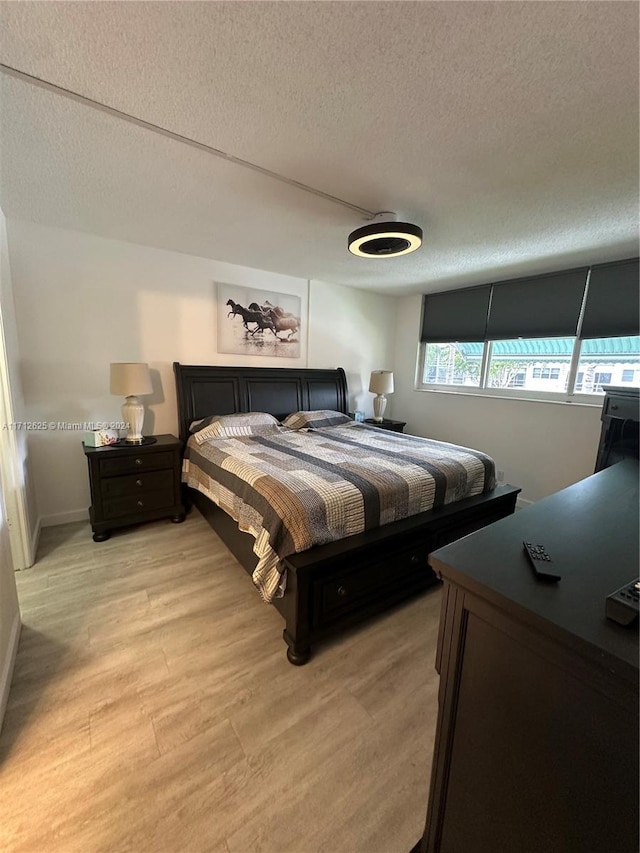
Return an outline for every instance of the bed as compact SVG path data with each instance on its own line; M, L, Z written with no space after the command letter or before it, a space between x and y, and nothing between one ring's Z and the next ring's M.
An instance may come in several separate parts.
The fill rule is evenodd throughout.
M439 500L434 508L377 526L368 525L360 532L285 556L278 562L285 594L269 598L285 620L284 636L289 661L298 666L308 662L313 645L325 637L385 609L439 582L427 563L429 552L513 512L519 490L509 485L493 488L487 487L475 495L444 504ZM180 432L186 451L185 471L192 464L208 467L199 454L187 448L190 424L208 416L250 412L267 412L280 421L296 411L329 410L347 414L348 403L346 378L343 370L190 366L174 363ZM194 503L246 571L253 576L262 558L254 554L255 537L239 530L235 520L196 488L184 487L187 507ZM348 425L320 431L324 445L330 448L337 436L343 444L353 444ZM390 455L393 448L383 443L393 441L392 434L365 427L368 442L381 446L383 454ZM269 439L268 453L293 452L277 443L296 446L298 455L303 438ZM224 458L228 457L230 446L243 444L239 441L226 444ZM397 435L395 441L410 441ZM199 485L192 475L190 483Z

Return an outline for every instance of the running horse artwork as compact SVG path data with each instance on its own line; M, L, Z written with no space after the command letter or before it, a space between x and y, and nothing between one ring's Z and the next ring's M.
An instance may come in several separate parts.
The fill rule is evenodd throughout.
M301 305L300 296L273 293L231 285L218 284L218 351L252 355L300 357Z
M276 327L270 317L264 313L258 306L253 310L251 306L247 309L230 299L226 303L231 309L227 316L231 317L237 314L241 317L245 328L250 334L254 335L257 331L264 332L265 328L270 329L275 335L277 332ZM255 324L254 328L250 330L248 324Z

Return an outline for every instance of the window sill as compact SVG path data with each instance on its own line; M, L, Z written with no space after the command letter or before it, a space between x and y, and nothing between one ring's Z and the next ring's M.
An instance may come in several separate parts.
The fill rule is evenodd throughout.
M513 400L521 402L546 403L601 409L605 394L595 396L575 394L570 396L551 392L516 392L512 390L486 389L476 389L468 387L457 388L448 386L432 386L416 385L413 390L422 392L460 396L506 400Z

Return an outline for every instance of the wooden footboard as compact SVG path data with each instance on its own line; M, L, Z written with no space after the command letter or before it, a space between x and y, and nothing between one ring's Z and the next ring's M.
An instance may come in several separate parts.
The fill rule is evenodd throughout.
M287 655L291 664L302 665L310 659L312 646L324 638L388 608L437 583L438 579L426 561L430 552L514 512L519 489L503 485L489 494L472 498L396 522L285 558L283 564L287 572L286 596L273 602L285 620L284 639L288 646ZM251 575L258 559L252 551L253 537L239 530L233 520L204 496L188 489L188 497L199 509L232 553Z

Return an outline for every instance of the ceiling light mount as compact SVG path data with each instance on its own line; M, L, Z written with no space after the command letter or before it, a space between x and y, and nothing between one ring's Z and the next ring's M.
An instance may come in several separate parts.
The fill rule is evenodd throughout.
M422 245L423 231L419 226L404 222L399 222L396 214L389 212L382 212L376 214L372 221L352 232L348 239L348 248L351 253L359 257L372 258L383 258L396 257L408 254L416 250Z

